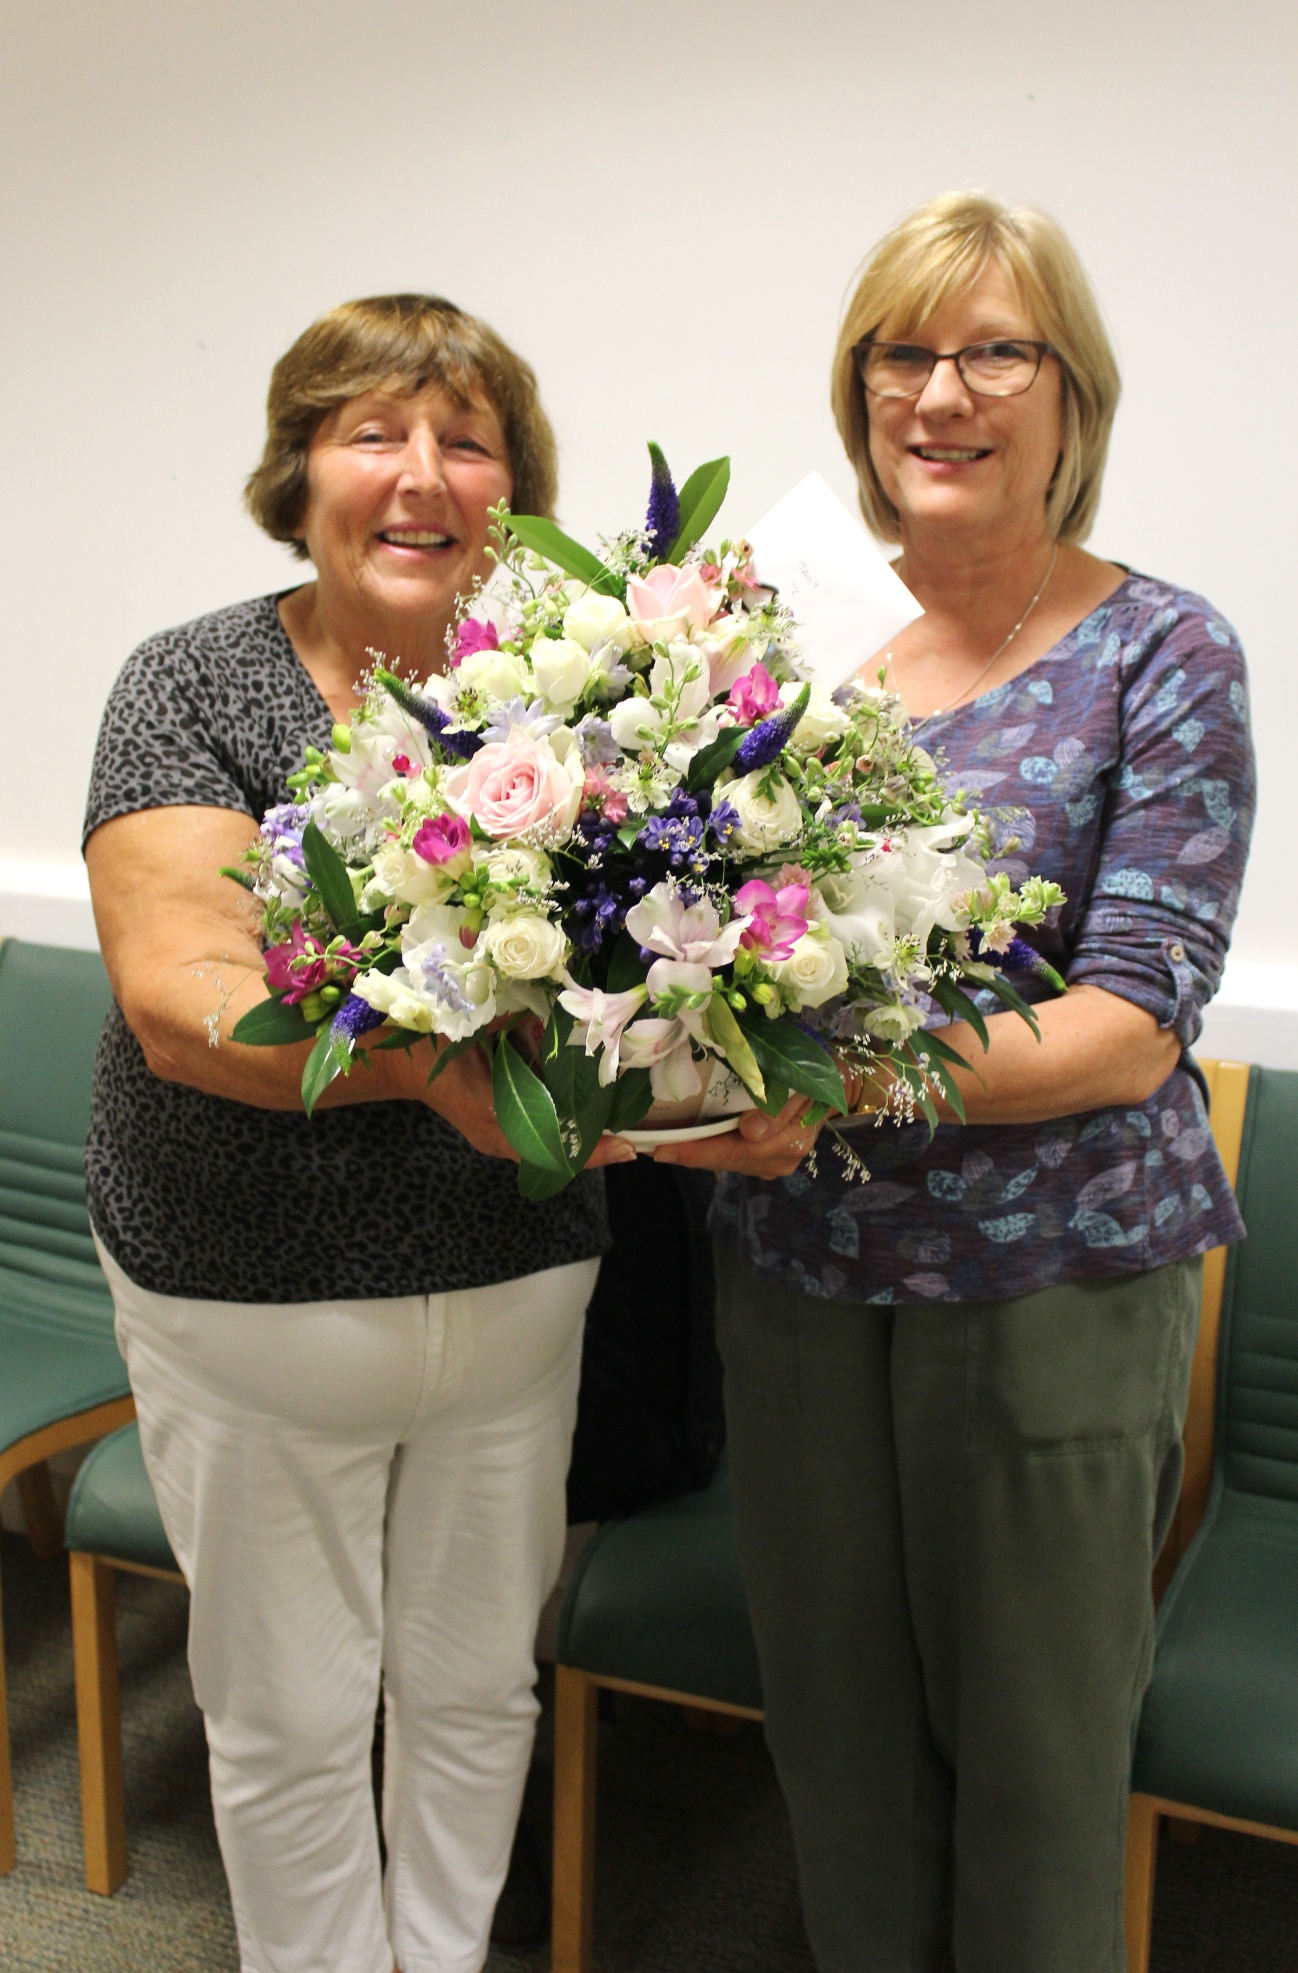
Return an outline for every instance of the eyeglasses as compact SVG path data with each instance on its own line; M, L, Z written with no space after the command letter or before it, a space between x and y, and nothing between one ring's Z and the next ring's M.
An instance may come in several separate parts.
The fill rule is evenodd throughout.
M907 399L921 395L939 362L953 361L964 384L976 396L1007 397L1023 393L1034 383L1045 354L1056 354L1050 344L1041 341L1000 339L968 345L954 352L940 353L919 345L866 338L856 345L853 352L864 387L870 394L883 398Z

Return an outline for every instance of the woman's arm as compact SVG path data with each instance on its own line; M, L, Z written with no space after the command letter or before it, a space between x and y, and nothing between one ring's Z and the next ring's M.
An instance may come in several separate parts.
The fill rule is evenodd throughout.
M219 808L171 806L133 813L102 824L89 838L85 851L101 948L115 996L155 1075L236 1101L276 1110L301 1110L300 1079L309 1044L293 1047L247 1047L229 1039L236 1021L266 995L255 905L246 892L218 873L222 865L236 864L258 828L249 815ZM370 1055L370 1068L358 1064L349 1076L336 1079L321 1100L328 1107L395 1098L423 1101L459 1130L477 1151L512 1159L517 1157L495 1121L488 1068L476 1049L450 1062L430 1088L425 1081L434 1060L431 1045Z

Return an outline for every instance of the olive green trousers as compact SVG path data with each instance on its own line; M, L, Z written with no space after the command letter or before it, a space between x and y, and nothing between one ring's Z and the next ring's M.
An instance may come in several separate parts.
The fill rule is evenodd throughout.
M1132 1733L1152 1657L1151 1569L1180 1491L1183 1423L1200 1302L1202 1261L1179 1262L1145 1274L1073 1282L999 1302L882 1306L817 1299L755 1273L725 1244L718 1245L718 1309L738 1547L761 1662L769 1743L792 1817L806 1922L819 1973L933 1973L953 1950L959 1973L1123 1973L1122 1880Z

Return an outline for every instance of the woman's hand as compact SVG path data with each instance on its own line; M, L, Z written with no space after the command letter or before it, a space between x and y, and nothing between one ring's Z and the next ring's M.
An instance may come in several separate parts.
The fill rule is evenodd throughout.
M423 1101L457 1130L481 1154L519 1162L519 1155L505 1136L495 1115L490 1067L480 1048L471 1048L451 1061L419 1093ZM586 1169L635 1160L636 1149L619 1137L604 1133L587 1163ZM423 1050L415 1050L410 1059L416 1064L426 1060Z
M809 1106L809 1099L800 1096L791 1098L776 1118L770 1118L755 1110L743 1113L736 1132L692 1142L661 1147L654 1153L657 1162L721 1171L730 1170L763 1179L773 1179L789 1175L805 1160L814 1145L821 1126L806 1126L802 1120Z

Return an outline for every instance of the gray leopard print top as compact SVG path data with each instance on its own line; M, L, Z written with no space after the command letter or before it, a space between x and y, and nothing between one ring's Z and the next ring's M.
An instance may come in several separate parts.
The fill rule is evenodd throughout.
M107 1017L97 1053L87 1156L88 1198L93 1225L110 1254L134 1282L150 1291L195 1298L272 1303L445 1292L483 1286L599 1255L609 1246L602 1177L587 1173L556 1200L537 1205L520 1198L513 1165L476 1153L452 1127L418 1102L378 1102L305 1116L260 1109L155 1078L116 1004ZM198 803L259 816L287 796L286 776L300 765L305 744L326 745L333 716L294 651L270 595L235 605L149 639L127 661L108 698L95 753L83 837L115 817L157 807Z

